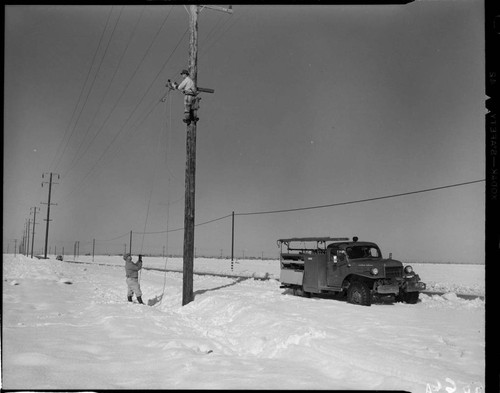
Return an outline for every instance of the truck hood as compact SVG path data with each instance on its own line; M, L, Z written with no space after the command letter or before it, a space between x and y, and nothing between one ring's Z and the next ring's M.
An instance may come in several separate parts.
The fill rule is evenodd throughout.
M373 258L358 258L356 259L350 259L350 264L356 263L357 265L376 266L376 267L384 265L387 266L403 266L403 263L400 261L392 259L388 259L380 258L381 259Z

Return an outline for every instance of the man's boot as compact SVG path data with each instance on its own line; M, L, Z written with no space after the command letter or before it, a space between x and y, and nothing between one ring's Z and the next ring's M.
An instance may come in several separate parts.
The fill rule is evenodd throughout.
M144 304L142 300L142 297L140 296L137 297L138 303L143 304Z
M130 302L134 301L132 300L132 296L128 296L127 298L129 302Z

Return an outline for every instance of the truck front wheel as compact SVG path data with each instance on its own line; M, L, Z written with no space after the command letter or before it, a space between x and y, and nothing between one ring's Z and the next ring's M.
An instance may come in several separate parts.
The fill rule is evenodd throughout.
M371 305L371 294L369 289L367 285L361 281L357 281L350 284L347 293L347 300L349 303L362 305L369 306Z

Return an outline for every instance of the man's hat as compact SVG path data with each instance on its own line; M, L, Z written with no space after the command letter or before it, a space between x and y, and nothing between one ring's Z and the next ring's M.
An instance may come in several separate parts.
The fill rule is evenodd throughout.
M185 69L184 68L181 72L181 76L182 75L184 74L189 75L189 72Z

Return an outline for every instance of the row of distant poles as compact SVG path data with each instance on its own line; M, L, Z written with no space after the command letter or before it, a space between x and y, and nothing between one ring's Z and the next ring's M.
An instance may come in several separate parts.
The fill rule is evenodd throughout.
M30 235L31 237L31 258L33 258L34 249L35 229L36 224L39 224L36 221L36 213L40 211L40 207L31 207L30 210L30 216L33 212L33 221L28 218L25 226L22 239L20 245L20 252L28 257L30 250ZM44 258L47 259L48 242L50 215L50 206L55 204L51 202L51 198L52 184L58 184L53 181L53 177L57 176L57 179L61 178L58 174L50 173L48 182L42 182L42 188L44 184L49 184L48 194L47 211L46 226L45 241L44 254ZM15 250L17 247L17 239L15 239ZM42 174L42 179L45 179L45 173Z
M186 147L185 193L184 241L183 250L183 291L182 304L183 306L194 300L193 287L194 236L195 218L195 184L196 162L196 131L197 121L187 122ZM232 13L232 7L225 8L217 6L205 5L201 6L195 5L190 5L189 8L190 21L189 58L188 66L190 75L195 85L195 90L210 92L214 91L211 89L203 89L197 88L197 68L198 46L198 15L201 9L207 8L228 13Z

